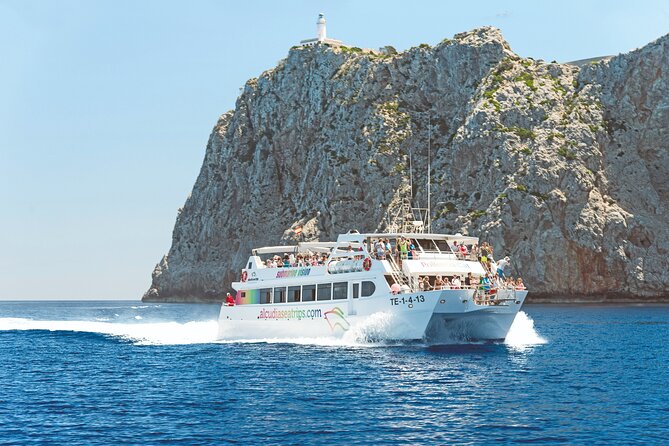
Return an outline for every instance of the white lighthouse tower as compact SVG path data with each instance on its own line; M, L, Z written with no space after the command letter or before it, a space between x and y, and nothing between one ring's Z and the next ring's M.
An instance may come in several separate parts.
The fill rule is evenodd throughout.
M334 39L327 38L326 27L326 20L324 14L320 13L316 22L317 28L317 34L316 38L307 39L300 42L301 46L313 46L320 43L332 46L342 46L342 41Z
M317 39L320 43L326 40L326 21L323 13L319 13L318 19L317 22Z

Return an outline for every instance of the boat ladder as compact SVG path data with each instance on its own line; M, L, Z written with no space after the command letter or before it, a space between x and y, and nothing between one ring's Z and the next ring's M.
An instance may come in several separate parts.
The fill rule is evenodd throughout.
M400 286L404 285L408 285L405 274L402 271L397 264L393 256L391 255L386 257L387 258L391 267L391 275L394 281Z

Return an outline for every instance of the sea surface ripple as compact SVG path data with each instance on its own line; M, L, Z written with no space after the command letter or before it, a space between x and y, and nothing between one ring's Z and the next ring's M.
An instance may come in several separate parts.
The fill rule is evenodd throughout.
M244 342L215 342L217 305L163 305L119 302L0 302L0 444L106 445L111 444L449 444L534 443L557 444L665 444L669 435L669 346L669 306L526 306L517 319L506 343L438 346L358 344L306 338L291 342L261 338Z

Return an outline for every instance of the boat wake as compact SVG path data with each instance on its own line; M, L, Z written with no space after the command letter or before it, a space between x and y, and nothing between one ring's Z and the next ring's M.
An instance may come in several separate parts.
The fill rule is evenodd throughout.
M17 330L33 330L79 332L96 333L121 338L135 343L139 345L177 345L211 343L216 341L218 325L217 320L201 321L193 321L184 323L172 322L155 322L121 323L116 322L64 320L65 321L36 320L17 318L0 318L0 331Z
M102 320L36 320L21 318L0 318L0 331L33 330L96 333L126 340L138 345L180 345L214 343L238 344L251 343L283 343L301 345L344 347L372 347L396 345L398 343L386 343L382 341L385 334L389 332L392 321L387 314L379 313L366 319L364 323L352 326L340 339L312 337L292 338L265 338L238 340L217 340L218 322L214 320L179 322L152 322L146 319L132 323L107 322ZM517 315L504 342L508 346L521 348L527 346L546 344L546 340L538 334L534 326L534 321L525 313L521 311Z

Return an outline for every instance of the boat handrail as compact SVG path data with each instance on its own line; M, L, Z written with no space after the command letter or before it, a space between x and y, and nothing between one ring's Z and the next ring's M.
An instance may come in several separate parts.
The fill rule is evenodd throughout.
M405 275L399 267L396 262L393 256L387 256L385 260L388 260L391 267L391 275L394 281L400 286L405 285L409 286L412 289L405 279Z

